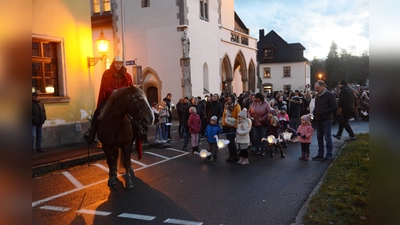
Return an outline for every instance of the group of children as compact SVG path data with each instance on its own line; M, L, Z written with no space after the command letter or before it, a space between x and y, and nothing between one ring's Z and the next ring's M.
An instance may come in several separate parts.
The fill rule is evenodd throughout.
M239 152L240 160L236 163L243 165L249 164L248 155L248 147L250 143L250 133L252 126L252 121L247 116L247 110L245 107L238 115L238 125L236 129L236 145L240 153ZM301 117L301 124L298 128L296 134L298 135L301 146L301 156L299 160L309 161L310 147L313 132L313 128L311 122L311 116L308 114ZM287 130L287 126L289 119L285 109L283 107L280 111L275 109L268 112L268 116L267 137L272 134L277 139L281 139L281 132ZM222 133L222 130L219 125L216 116L212 116L209 125L207 125L205 135L207 136L208 150L211 154L206 159L206 161L212 161L216 162L218 153L217 139L215 137ZM191 135L192 155L195 151L199 151L199 134L201 127L201 121L195 107L190 107L190 116L188 122L189 131ZM282 158L286 157L279 140L275 143L276 149L279 149ZM272 149L272 145L269 145L270 149L270 156L274 157L274 152ZM285 148L287 143L283 142Z

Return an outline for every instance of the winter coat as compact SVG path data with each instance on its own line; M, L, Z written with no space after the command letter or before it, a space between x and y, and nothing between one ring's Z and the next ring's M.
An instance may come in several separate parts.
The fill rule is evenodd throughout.
M201 128L201 120L199 115L197 114L190 114L189 119L187 123L188 127L189 127L189 131L191 134L195 134L200 132Z
M255 102L253 102L250 106L250 108L247 113L248 114L248 118L254 118L252 126L262 126L260 120L262 121L266 121L268 112L271 110L271 106L269 104L265 99L262 103L261 101L259 105Z
M217 116L218 120L217 121L221 118L223 113L223 109L221 103L218 101L211 101L207 103L206 108L207 114L207 118L209 121L212 116Z
M160 123L167 123L168 121L169 116L170 116L168 108L166 106L164 107L160 107L159 114L160 119Z
M97 107L104 100L109 98L113 91L117 90L124 87L127 87L132 84L132 78L130 74L126 72L125 71L124 76L122 76L118 75L118 71L114 68L113 63L110 68L104 72L102 77L97 104ZM120 69L123 71L124 67Z
M206 129L205 134L207 137L208 144L209 143L217 143L216 138L213 136L221 134L222 133L222 129L220 127L216 122L215 124L211 124L207 125Z
M338 108L342 108L343 111L349 114L351 114L354 110L355 100L354 91L348 86L346 85L341 88L341 92L339 94Z
M335 96L332 92L328 91L325 89L324 93L318 94L315 98L315 107L313 113L314 117L316 121L324 121L329 120L333 118L332 115L333 112L337 111L337 105Z
M44 123L46 119L46 114L44 106L40 101L36 101L32 100L32 125L34 125L36 126L44 124Z
M295 96L296 97L291 98L289 102L288 114L289 118L300 118L300 113L302 106L302 101L299 97Z
M300 133L299 140L300 143L311 143L312 137L314 131L312 127L311 123L309 123L304 125L302 124L298 127L297 132ZM301 136L306 135L306 137L305 139Z
M276 116L272 116L272 117L268 119L267 132L267 136L272 135L276 138L278 138L279 132L279 121L277 117Z
M250 143L250 138L249 134L251 130L252 125L252 121L248 118L246 118L241 121L241 123L239 120L238 125L236 131L236 141L237 143L246 144Z
M236 103L235 103L232 111L225 107L222 117L222 126L233 128L233 127L236 128L237 126L238 121L237 120L238 114L240 113L241 109L240 105ZM227 124L226 120L228 120L229 119L233 121L233 119L236 120L233 126L228 124Z

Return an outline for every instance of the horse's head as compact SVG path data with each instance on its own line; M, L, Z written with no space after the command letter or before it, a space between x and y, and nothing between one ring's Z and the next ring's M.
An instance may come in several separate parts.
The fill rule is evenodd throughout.
M136 120L147 125L149 125L153 124L154 119L154 115L152 110L144 93L143 90L132 85L131 86L127 88L130 90L130 94L128 96L126 100L128 101L126 105L125 104L127 112L130 116L131 116Z

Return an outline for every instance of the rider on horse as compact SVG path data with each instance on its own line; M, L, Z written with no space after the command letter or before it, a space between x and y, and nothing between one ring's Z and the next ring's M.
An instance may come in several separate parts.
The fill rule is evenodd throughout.
M99 119L98 118L100 114L102 109L106 105L107 100L114 91L124 87L129 87L132 83L132 77L127 71L126 67L123 66L123 61L120 56L115 56L115 57L109 69L104 72L102 76L101 84L97 103L97 107L91 122L91 126L88 131L84 134L83 139L87 141L89 144L92 143L95 137L99 123Z

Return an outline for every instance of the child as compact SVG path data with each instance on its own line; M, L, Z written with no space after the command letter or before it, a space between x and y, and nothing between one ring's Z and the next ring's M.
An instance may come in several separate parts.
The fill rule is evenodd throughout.
M301 124L298 128L297 130L297 134L300 138L299 141L301 144L302 156L298 159L301 160L309 161L310 147L313 131L312 125L310 121L311 120L311 116L312 115L308 114L307 115L303 115L301 118Z
M250 138L249 134L252 126L252 124L251 120L247 118L247 110L245 107L238 115L238 125L236 131L236 140L238 148L240 151L240 160L236 163L243 165L245 165L249 164L248 157L248 147L250 142Z
M168 130L166 124L168 121L169 116L170 116L168 108L165 101L164 100L161 104L161 105L159 108L159 121L161 126L162 134L162 143L166 143L168 140Z
M267 127L267 137L271 135L273 135L277 140L279 137L279 122L274 110L270 110L267 115L268 124ZM285 155L279 141L277 141L276 144L276 149L280 148L279 149L281 154L281 158L285 158ZM273 157L274 157L274 151L272 150L272 146L270 143L270 156Z
M190 114L187 124L189 129L189 133L191 134L192 156L194 153L194 151L199 151L199 146L198 148L199 140L199 135L201 128L201 121L200 117L197 113L197 111L195 107L191 107L189 110Z
M154 115L154 123L156 132L155 133L155 142L157 143L161 143L162 139L161 130L159 119L159 106L157 102L153 102L152 104L152 108Z
M287 131L288 127L288 125L290 122L289 117L286 111L287 111L287 109L286 105L283 105L280 110L280 113L278 114L277 115L279 122L281 132L283 132ZM283 138L283 147L286 148L287 148L287 145L285 140Z
M216 162L217 161L218 149L216 138L213 136L221 134L222 133L222 129L219 126L217 120L218 122L218 120L217 116L212 116L210 120L209 126L208 124L206 128L205 135L207 136L208 148L208 152L211 152L213 160L213 162ZM206 157L206 161L211 161L211 156Z

